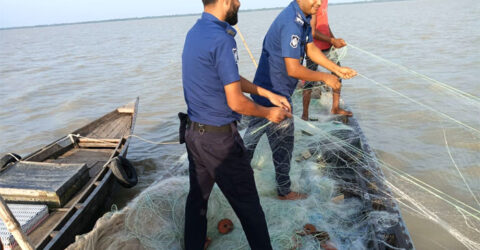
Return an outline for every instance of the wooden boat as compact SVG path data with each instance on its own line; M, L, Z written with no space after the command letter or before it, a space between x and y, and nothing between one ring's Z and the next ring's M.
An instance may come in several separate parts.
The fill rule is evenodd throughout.
M0 172L0 194L8 203L48 204L48 215L28 234L28 238L37 249L63 249L75 240L75 235L86 233L91 229L96 221L106 210L110 209L111 195L117 182L111 167L112 162L120 156L126 157L131 135L133 134L139 101L138 97L135 101L117 109L25 157L20 161L8 165L4 171ZM24 180L19 180L18 176L23 174ZM1 188L11 187L6 192ZM25 185L27 189L23 189L21 185ZM62 184L55 185L57 181ZM25 172L30 172L26 176Z
M395 216L397 221L390 228L383 227L372 222L368 222L364 231L368 234L364 243L368 249L384 250L387 249L415 249L412 240L404 221L397 203L390 189L385 183L385 177L374 152L370 147L366 138L356 118L354 117L334 116L335 122L341 122L350 127L352 130L347 130L334 132L330 135L343 143L333 143L328 139L312 146L308 154L311 158L314 154L321 154L321 161L328 163L327 174L330 178L335 179L339 185L337 188L340 199L353 198L359 199L365 205L360 214L367 215L372 212L381 211L386 212ZM328 145L328 149L321 152L315 152L319 147ZM308 132L304 132L308 137Z
M380 229L380 226L370 222L368 231L371 237L366 246L370 249L376 249L380 250L387 249L414 249L414 245L407 227L400 212L399 207L390 188L385 183L385 177L382 170L379 165L375 154L371 148L356 118L351 116L346 124L353 128L359 140L359 147L362 153L362 163L363 167L356 166L356 169L361 171L349 174L355 178L354 182L360 190L364 190L361 194L348 191L348 188L344 189L346 196L353 196L362 200L365 205L364 213L368 213L374 211L384 211L397 216L397 223L386 229Z

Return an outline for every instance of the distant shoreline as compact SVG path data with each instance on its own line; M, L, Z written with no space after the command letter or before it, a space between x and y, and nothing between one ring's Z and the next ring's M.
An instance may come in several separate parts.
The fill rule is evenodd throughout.
M5 30L20 29L37 28L57 26L75 25L82 24L100 23L109 22L116 22L136 20L151 19L163 18L193 16L198 15L202 13L190 13L186 14L180 14L168 15L156 16L136 17L115 19L111 19L90 21L75 22L69 23L47 24L42 25L22 26L0 28L0 31ZM333 6L336 5L347 5L360 4L373 3L384 2L405 1L409 0L365 0L363 1L350 2L340 3L335 3L329 4ZM271 8L266 8L254 9L240 10L240 12L249 12L258 11L273 10L282 9L285 7L275 7Z

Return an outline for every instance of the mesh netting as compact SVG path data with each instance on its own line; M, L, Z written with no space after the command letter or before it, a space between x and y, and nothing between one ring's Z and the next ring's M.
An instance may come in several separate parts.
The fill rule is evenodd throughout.
M296 117L275 127L282 130L294 121L294 147L292 155L290 174L292 190L308 194L308 199L295 201L281 201L277 199L277 186L271 148L275 143L282 144L282 140L269 143L262 129L272 125L265 121L259 128L249 132L262 134L252 161L256 183L274 249L319 249L321 242L314 234L306 235L303 229L306 224L311 224L319 231L326 232L339 249L372 249L379 245L389 246L394 249L411 248L408 232L398 211L397 201L410 215L434 222L469 249L480 249L478 239L480 224L480 211L471 203L467 204L431 186L419 179L375 157L354 119L345 126L344 117L330 115L332 95L328 88L315 86L317 93L310 106L310 112L319 121L307 122L298 118L301 112L302 92L299 88L292 97ZM182 171L175 172L181 174L158 181L145 190L124 209L108 213L98 221L93 231L78 238L68 249L182 249L185 205L189 187L186 154L179 161ZM219 189L215 185L209 200L207 217L208 221L208 235L212 240L209 249L250 249L237 217ZM234 223L234 230L228 234L219 234L216 224L225 217ZM245 128L249 121L245 118L238 127ZM437 210L438 204L447 204L448 209ZM246 137L244 128L241 133Z
M305 224L313 224L317 231L325 231L340 249L359 249L366 248L369 241L372 223L378 225L375 230L379 232L399 223L399 214L383 211L375 211L365 214L366 204L359 198L353 198L363 192L358 185L358 180L349 180L342 175L354 178L356 172L346 173L350 170L360 171L358 165L365 165L365 160L360 149L360 138L353 128L337 120L342 117L333 116L328 113L331 99L328 92L322 95L327 97L313 101L312 113L320 114L318 122L312 123L295 118L295 139L290 174L292 190L308 194L308 199L295 201L282 201L277 199L275 176L271 149L265 135L259 140L252 163L258 190L268 226L273 249L319 249L320 241L313 235L302 235ZM143 192L121 211L108 213L99 221L92 232L79 238L70 248L95 249L143 248L148 249L182 249L185 205L189 184L186 169L188 165L186 161L182 164L186 174L165 179L154 184ZM220 190L215 186L209 199L208 212L208 237L213 238L209 249L248 249L248 244L238 219ZM232 220L235 229L230 233L225 235L218 232L216 223L225 218ZM279 127L286 126L294 120L290 119L283 122ZM295 96L294 103L301 102L301 96Z

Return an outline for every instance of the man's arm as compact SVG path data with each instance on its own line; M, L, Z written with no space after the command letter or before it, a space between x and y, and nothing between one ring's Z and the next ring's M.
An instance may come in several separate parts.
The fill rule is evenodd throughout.
M329 25L329 30L332 37L326 35L317 30L316 29L316 16L312 16L311 24L312 30L312 35L315 40L326 42L332 45L336 48L340 48L346 46L346 42L343 39L339 38L337 40L333 34Z
M330 25L329 27L329 31L332 37L330 39L329 43L335 47L336 48L341 48L347 45L343 38L336 38L331 30Z
M291 107L289 102L288 99L283 96L275 94L274 93L259 86L249 81L243 77L241 75L241 81L240 79L241 86L241 90L244 92L256 95L262 96L268 99L273 104L279 107L283 108L289 112L291 112Z
M307 51L306 51L308 56L312 61L334 73L340 77L345 79L349 79L357 75L356 71L347 67L341 67L329 60L314 43L308 43L306 47Z
M331 74L322 72L314 71L308 69L302 65L301 65L299 60L294 58L284 58L288 75L291 77L307 81L322 81L326 84L334 89L338 89L341 87L341 83L339 82L337 77Z
M263 117L275 123L279 123L288 117L292 117L291 113L279 107L273 107L269 108L261 106L256 104L250 99L243 95L241 81L237 81L229 84L224 87L226 95L227 102L229 107L234 111L241 114L251 116Z

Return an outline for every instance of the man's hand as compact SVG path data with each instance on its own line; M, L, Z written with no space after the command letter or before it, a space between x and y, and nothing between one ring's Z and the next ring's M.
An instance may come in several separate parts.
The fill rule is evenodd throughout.
M324 81L326 85L330 86L332 89L336 90L340 89L342 85L336 76L330 74L328 75L327 75L323 81Z
M291 112L291 106L287 98L283 96L275 94L271 92L270 92L267 97L271 103L278 107L282 108L287 111L290 112Z
M291 118L292 116L292 114L284 109L279 107L273 107L269 108L269 113L266 118L272 122L275 123L279 123L285 119L287 118Z
M347 45L345 41L343 39L339 38L332 38L331 40L331 44L336 48L341 48Z
M355 77L357 74L358 73L354 70L350 68L346 67L339 67L339 69L335 72L334 73L341 78L345 79L349 79Z

